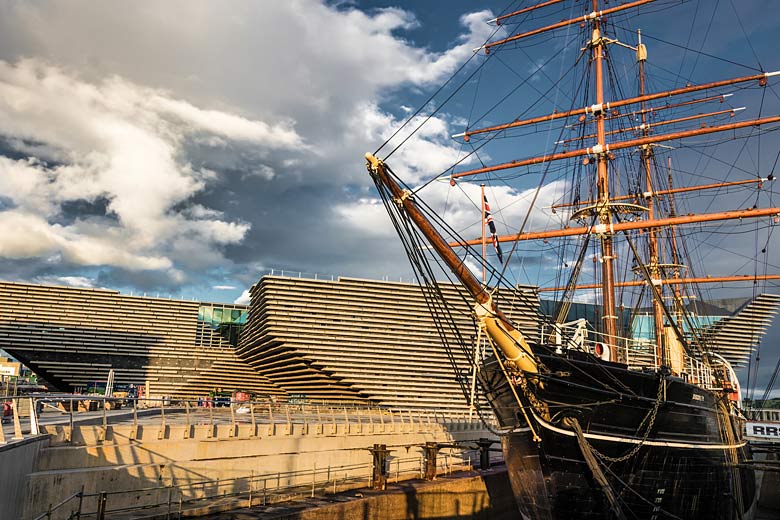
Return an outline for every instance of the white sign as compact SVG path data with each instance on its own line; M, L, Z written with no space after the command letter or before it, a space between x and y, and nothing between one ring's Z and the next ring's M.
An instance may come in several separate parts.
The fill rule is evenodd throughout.
M763 439L772 439L780 441L780 423L774 422L751 422L746 423L746 435L749 437L755 437Z
M15 376L19 375L19 365L0 365L0 375Z

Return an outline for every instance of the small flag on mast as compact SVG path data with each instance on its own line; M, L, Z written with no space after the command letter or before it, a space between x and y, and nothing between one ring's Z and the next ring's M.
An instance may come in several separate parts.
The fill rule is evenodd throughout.
M484 196L484 204L485 212L484 217L486 225L487 224L491 234L491 239L500 263L503 264L503 257L495 226L488 202L486 196Z

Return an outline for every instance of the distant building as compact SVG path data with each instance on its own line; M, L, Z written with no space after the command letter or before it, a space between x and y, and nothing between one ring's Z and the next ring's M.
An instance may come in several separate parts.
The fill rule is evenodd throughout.
M74 391L105 382L113 368L117 384L149 385L152 396L199 397L217 389L248 391L292 400L333 399L364 402L399 409L463 411L468 408L463 393L472 375L462 349L454 353L455 369L440 340L418 285L344 278L332 281L266 276L253 289L251 307L122 295L115 291L9 283L0 283L0 347L27 365L58 391ZM530 336L538 331L537 294L528 287L515 294L522 312L514 314ZM469 317L470 306L458 299L458 326L470 347L476 333ZM457 300L452 288L448 297Z
M697 314L693 314L682 323L682 329L689 339L693 337L692 330L697 330L699 336L711 350L723 356L736 368L746 365L753 350L763 337L778 311L780 304L780 295L770 294L760 294L751 299L739 299L733 298L713 301L706 305L701 305ZM640 312L635 315L630 323L630 336L636 340L649 343L654 342L654 330L651 315L647 312Z

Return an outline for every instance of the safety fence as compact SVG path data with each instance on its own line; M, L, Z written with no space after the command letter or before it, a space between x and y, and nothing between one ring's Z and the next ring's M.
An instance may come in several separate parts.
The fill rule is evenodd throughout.
M459 430L481 428L482 424L477 418L466 415L422 410L391 410L349 402L310 401L295 403L281 403L270 400L252 401L236 401L229 398L218 400L172 400L168 398L125 398L44 394L37 396L14 397L4 398L7 405L0 429L0 444L38 435L52 427L62 429L64 442L73 442L74 426L96 425L100 428L99 440L105 440L110 427L116 425L131 425L137 429L139 425L157 428L160 440L168 437L171 427L181 425L183 431L189 432L192 427L206 427L204 431L213 433L219 425L238 435L239 430L254 435L292 434L297 424L304 427L298 429L310 434L398 433L429 430L446 424L448 429Z

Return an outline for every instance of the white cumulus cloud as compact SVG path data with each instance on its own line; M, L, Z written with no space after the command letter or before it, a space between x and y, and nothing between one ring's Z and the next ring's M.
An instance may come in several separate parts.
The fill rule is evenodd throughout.
M11 202L0 214L0 223L5 231L0 239L0 256L7 258L29 258L59 255L69 263L86 266L112 266L130 270L164 270L174 267L177 240L201 240L204 250L241 241L250 227L248 223L224 220L222 212L197 204L187 207L187 202L204 187L212 172L197 169L188 161L186 144L192 135L201 134L246 141L263 148L300 148L302 140L287 122L275 125L213 110L204 110L161 92L113 76L97 84L85 82L75 75L37 60L25 60L15 64L0 62L0 135L12 138L8 143L43 143L37 158L15 159L0 156L0 194ZM106 208L96 215L68 219L63 205L78 201L92 205L102 201Z
M214 268L243 270L253 261L295 266L302 270L344 271L344 238L373 232L341 214L347 195L337 187L347 184L365 188L371 183L361 166L363 153L388 137L398 126L392 107L382 105L385 93L409 87L427 89L453 73L493 29L483 22L494 16L486 10L461 17L461 35L435 49L416 44L403 34L421 24L410 11L398 8L363 9L359 4L304 0L277 2L234 1L227 12L221 4L198 0L144 1L111 5L83 0L64 2L9 3L0 19L0 144L13 151L0 161L0 211L17 225L1 239L0 258L36 259L49 270L58 261L69 262L60 269L80 274L82 266L116 268L137 272L122 279L133 285L141 280L186 283ZM439 114L394 159L409 183L429 177L458 158L459 151L449 139L447 115ZM370 250L349 254L354 265L369 266ZM284 226L297 232L282 236L275 222L284 214Z

